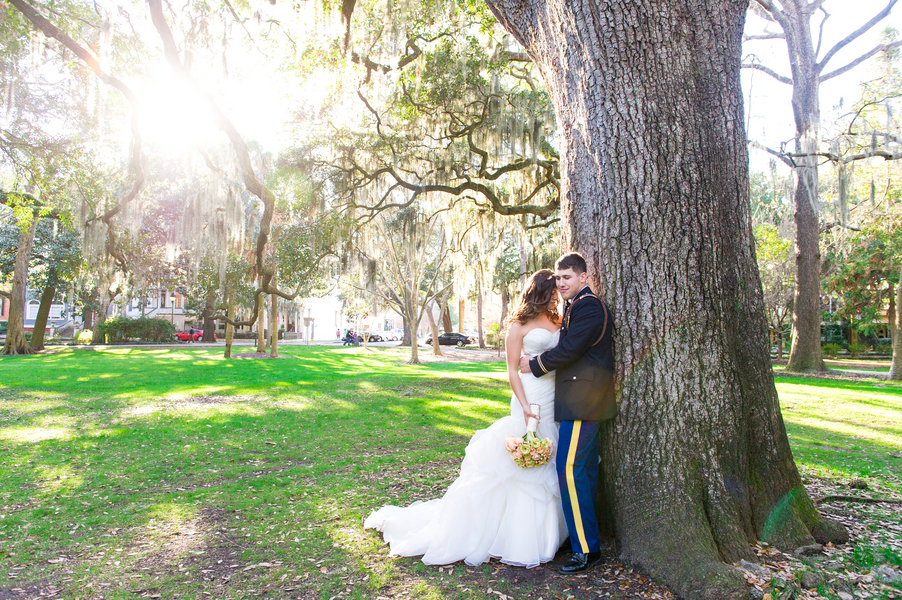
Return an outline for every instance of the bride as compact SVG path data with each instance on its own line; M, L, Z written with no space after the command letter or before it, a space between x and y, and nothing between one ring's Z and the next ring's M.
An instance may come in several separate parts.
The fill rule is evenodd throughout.
M532 404L540 405L539 437L551 439L556 452L558 444L558 427L554 419L554 372L538 377L517 372L521 353L536 355L557 345L560 323L557 307L559 299L553 271L544 268L530 278L510 319L506 339L507 371L513 393L509 415L474 434L467 447L459 476L442 498L415 502L408 507L386 506L372 513L364 522L364 527L380 530L394 555L421 556L425 564L446 564L462 560L469 565L478 565L493 557L511 565L533 567L551 560L568 534L562 510L554 454L546 465L532 468L519 468L505 447L506 436L524 436Z

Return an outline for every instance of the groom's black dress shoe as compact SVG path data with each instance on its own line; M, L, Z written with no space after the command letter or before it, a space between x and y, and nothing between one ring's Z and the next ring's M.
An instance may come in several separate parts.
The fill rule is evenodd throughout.
M562 573L567 574L581 572L587 570L599 562L601 558L601 551L597 552L591 552L587 554L581 553L573 553L570 558L559 570Z

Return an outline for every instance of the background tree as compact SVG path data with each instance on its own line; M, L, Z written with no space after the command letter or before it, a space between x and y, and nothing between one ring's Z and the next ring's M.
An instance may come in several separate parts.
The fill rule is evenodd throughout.
M785 39L792 77L779 74L773 69L756 62L754 55L746 57L743 66L763 71L778 81L793 86L792 103L796 129L794 153L781 153L786 162L795 170L797 181L795 196L796 251L796 288L793 306L793 339L787 371L799 372L824 370L820 347L821 332L820 275L821 260L819 240L818 154L822 149L820 145L820 107L819 86L824 82L849 71L869 58L898 44L881 44L841 66L827 70L827 66L838 52L873 28L888 15L897 0L889 0L886 7L822 54L823 21L830 17L822 0L756 0L751 5L754 14L779 27L781 33L773 33L766 29L764 33L746 36L746 41L776 39ZM822 19L820 28L812 22L816 17Z
M771 338L776 342L778 359L783 359L783 342L786 331L791 322L792 306L794 294L794 267L792 259L792 242L781 234L775 226L768 224L759 224L754 227L757 261L762 285L764 308L768 321Z

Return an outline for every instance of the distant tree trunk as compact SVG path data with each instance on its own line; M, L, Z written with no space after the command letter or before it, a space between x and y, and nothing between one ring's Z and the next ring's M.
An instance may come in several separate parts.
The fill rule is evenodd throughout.
M613 315L616 395L620 413L601 428L601 522L612 524L623 557L686 599L748 599L748 587L731 563L757 559L749 544L760 539L790 551L807 543L848 540L844 528L823 518L808 496L792 458L773 380L762 290L756 264L749 202L748 159L739 73L742 32L748 1L655 0L486 0L496 16L528 52L544 80L555 109L560 133L562 246L586 256L593 290L606 298Z
M895 310L894 329L892 333L892 342L893 352L891 366L888 377L891 380L898 381L902 381L902 335L898 334L902 326L902 268L900 268L900 283L896 286L895 303Z
M528 255L526 246L526 242L522 234L519 239L519 251L520 276L519 278L521 291L525 286L528 273Z
M265 294L262 292L259 293L259 305L257 319L257 353L266 353L265 320Z
M482 278L482 273L481 262L477 279L477 330L479 349L486 349L483 326L483 301Z
M83 330L89 330L93 331L95 316L95 308L98 304L99 300L99 291L97 287L94 287L90 293L85 304L83 314ZM86 298L83 295L82 298Z
M430 307L426 307L426 312L430 326L432 337L432 342L433 354L438 356L442 355L440 347L438 327Z
M778 359L782 361L784 353L783 348L783 331L782 322L778 324L777 337L777 347Z
M403 330L402 340L399 346L407 346L411 345L412 338L410 325L406 316L402 315L402 320Z
M235 321L235 292L233 286L228 286L227 297L227 316L230 321ZM230 323L226 323L225 344L224 358L231 358L231 351L234 334L234 326Z
M888 285L888 294L889 304L886 315L887 319L889 336L891 340L895 339L897 327L896 316L896 292L895 287L891 281ZM889 269L893 269L891 265ZM902 285L902 281L900 281L900 285Z
M417 312L417 306L411 293L405 293L404 298L404 310L407 316L406 321L412 324L411 356L409 364L419 364L418 351L418 332L419 322Z
M205 297L205 305L201 316L203 331L202 341L210 343L214 342L216 322L211 317L215 314L216 310L215 302L216 298L216 291L208 291L208 293Z
M278 298L276 294L271 294L270 321L269 330L270 328L270 354L271 358L278 358L278 312L277 308L278 304ZM274 280L272 285L275 285Z
M24 328L26 301L26 291L29 261L31 257L38 217L34 217L28 229L20 233L19 241L14 266L13 282L10 294L10 307L8 317L7 336L1 354L8 355L16 355L31 354L35 352L26 339Z
M419 350L418 345L418 341L416 333L416 330L414 330L412 335L411 346L411 357L409 363L412 364L419 364L418 352Z
M99 297L99 306L96 314L96 318L94 324L92 339L92 344L103 344L106 342L105 335L102 331L102 326L107 319L109 309L112 299L112 295L107 291L101 290Z
M450 309L447 300L444 304L442 314L442 322L443 328L445 333L449 333L453 332L453 325L451 317Z
M508 285L501 285L501 310L500 325L503 329L505 325L508 315L510 299L510 293Z
M47 284L42 293L39 309L36 317L32 335L31 346L33 350L39 351L44 349L45 332L51 307L56 291L55 286Z

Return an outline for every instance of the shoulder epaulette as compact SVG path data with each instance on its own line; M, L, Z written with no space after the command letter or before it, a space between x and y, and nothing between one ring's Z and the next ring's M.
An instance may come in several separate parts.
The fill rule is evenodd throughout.
M587 293L577 297L571 304L567 313L566 326L569 330L570 318L572 314L573 307L575 306L576 302L585 297L592 297L599 301L604 312L604 325L601 333L598 339L592 345L593 347L599 343L605 335L608 324L608 312L603 302L595 295L591 293Z

